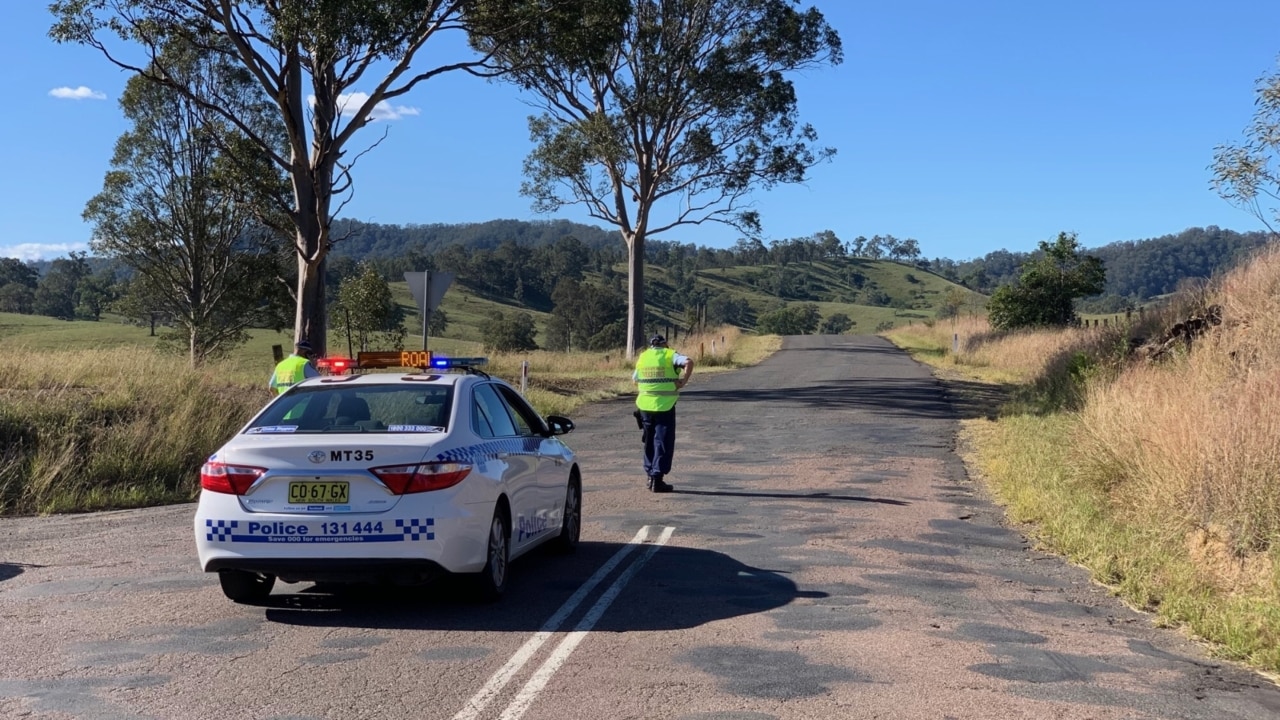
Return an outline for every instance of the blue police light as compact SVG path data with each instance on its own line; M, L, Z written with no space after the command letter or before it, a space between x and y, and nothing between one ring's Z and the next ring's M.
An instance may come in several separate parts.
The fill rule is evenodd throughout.
M438 357L433 357L431 363L431 367L438 369L463 369L487 365L487 358L483 357L468 357L460 358Z

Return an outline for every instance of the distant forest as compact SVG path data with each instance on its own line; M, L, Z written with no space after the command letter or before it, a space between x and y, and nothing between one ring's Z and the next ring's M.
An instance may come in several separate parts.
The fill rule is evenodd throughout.
M1211 226L1204 228L1191 228L1177 234L1142 240L1117 242L1085 251L1103 260L1106 271L1106 290L1101 296L1083 301L1082 309L1092 312L1114 312L1175 291L1183 280L1210 278L1236 265L1274 238L1270 233L1260 232L1241 233ZM998 287L1018 279L1021 265L1036 254L1000 250L978 259L962 262L940 259L933 260L930 270L988 296Z
M582 260L595 270L625 261L625 249L617 233L593 226L563 221L537 222L497 220L484 223L463 225L382 225L343 221L335 227L335 237L348 236L334 248L335 257L386 261L417 262L410 270L437 267L469 274L466 265L492 265L486 260L504 244L531 248L553 245L566 236L576 239L590 254ZM959 261L944 258L924 259L915 240L887 236L858 236L844 241L829 230L807 237L763 242L742 240L730 248L710 248L670 241L648 240L645 258L650 264L687 273L719 267L750 266L781 266L819 259L860 258L897 260L937 274L984 295L1018 279L1022 265L1038 253L1000 250L975 259ZM1108 275L1104 294L1082 302L1083 309L1093 312L1115 312L1173 292L1184 279L1207 279L1230 268L1273 238L1268 232L1241 233L1211 226L1153 238L1118 242L1086 250L1103 260ZM495 290L508 286L496 279L482 283ZM430 257L445 254L443 265Z
M360 263L369 263L387 280L401 280L405 271L440 270L455 272L460 283L493 299L549 311L560 279L583 280L585 271L601 277L606 287L623 288L626 250L617 233L594 226L564 221L497 220L472 224L387 225L339 219L333 226L334 247L330 258L328 284L335 293L339 281L356 273ZM699 303L698 271L744 266L773 268L768 272L751 276L756 289L779 298L805 299L804 288L784 286L805 283L807 275L797 269L807 263L858 259L891 260L938 275L984 295L1018 278L1021 266L1037 254L1002 250L966 261L923 257L917 241L886 236L842 238L827 229L811 236L771 241L741 239L730 249L651 239L646 243L646 262L664 269L672 286L659 289L652 299L677 308ZM1207 279L1232 267L1272 238L1267 232L1240 233L1211 226L1150 239L1119 242L1086 250L1104 261L1107 274L1105 293L1080 303L1085 312L1116 312L1172 292L1187 279ZM75 253L71 258L25 264L11 259L0 260L0 311L95 319L119 297L130 273L106 260Z

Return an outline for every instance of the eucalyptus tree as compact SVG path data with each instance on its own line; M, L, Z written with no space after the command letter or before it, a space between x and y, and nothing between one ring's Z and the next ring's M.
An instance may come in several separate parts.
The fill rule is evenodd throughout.
M1276 230L1275 224L1280 218L1280 143L1280 72L1273 72L1260 79L1256 90L1255 113L1252 121L1245 131L1245 139L1240 144L1223 144L1216 148L1211 168L1213 175L1212 183L1215 189L1224 199L1254 215L1274 234Z
M83 281L93 274L87 260L87 253L73 251L65 258L54 259L45 273L40 279L33 296L33 310L35 314L66 319L75 318L81 301L80 287Z
M591 216L618 228L628 251L628 358L644 344L644 240L682 225L721 222L753 235L760 231L760 218L748 203L751 190L804 180L808 169L834 155L834 149L814 147L817 137L811 126L799 123L795 90L788 74L843 59L840 38L816 9L798 10L793 0L546 0L536 28L524 25L516 37L499 18L477 14L472 43L483 52L490 53L542 111L528 121L534 148L524 164L527 180L521 188L539 212L553 212L567 205L583 205Z
M330 233L334 218L350 197L353 164L364 152L352 153L350 146L357 132L395 108L390 103L434 76L457 70L486 75L486 55L469 53L457 59L441 54L417 68L419 51L434 37L465 34L466 12L474 5L485 5L491 17L506 17L504 28L517 24L521 0L56 0L49 6L56 20L49 33L55 40L95 47L113 64L182 94L208 116L237 128L245 142L225 148L252 165L252 155L266 157L289 178L286 192L268 193L259 218L288 232L297 263L295 339L307 339L321 353L326 345L325 260L335 238ZM262 128L242 117L233 101L213 88L191 85L164 61L163 48L176 39L207 50L245 69L274 108L273 127Z
M31 314L33 310L34 296L38 286L39 274L34 267L15 258L0 258L0 312Z
M365 351L375 347L382 349L403 349L405 336L405 311L394 299L388 282L370 265L364 264L358 273L342 280L338 296L338 302L334 308L335 320L344 330L349 344L360 351Z
M102 191L87 203L83 216L93 227L92 247L98 253L113 257L134 270L130 296L146 312L170 316L183 332L180 341L193 366L247 339L247 329L253 326L281 326L288 297L279 281L284 260L277 239L257 221L243 194L247 167L233 163L220 149L239 131L224 121L210 123L196 102L171 88L135 75L128 83L119 103L131 127L118 139ZM247 74L215 53L204 52L175 40L162 52L161 61L176 81L192 86L214 86L246 123L268 111ZM258 186L284 182L274 167L260 161L253 175Z

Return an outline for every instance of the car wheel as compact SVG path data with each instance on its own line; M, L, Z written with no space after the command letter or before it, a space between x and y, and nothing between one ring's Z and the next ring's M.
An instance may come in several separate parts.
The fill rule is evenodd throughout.
M497 600L504 593L507 581L509 554L509 532L505 515L499 507L495 512L491 525L487 545L487 559L485 567L475 578L477 594L482 602L491 602Z
M552 542L552 546L555 551L563 553L571 553L575 551L579 543L581 528L581 489L579 480L575 477L570 479L566 494L560 533Z
M276 579L274 575L267 575L239 570L219 570L219 578L221 587L226 597L238 603L255 603L264 601L270 594Z

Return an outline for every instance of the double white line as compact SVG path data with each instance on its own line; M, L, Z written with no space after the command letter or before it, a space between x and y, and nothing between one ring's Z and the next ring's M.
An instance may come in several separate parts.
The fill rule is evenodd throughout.
M599 583L612 573L631 552L648 540L650 526L643 526L636 535L590 577L529 640L524 643L516 652L454 716L453 720L475 720L540 648L560 627ZM669 540L675 528L666 526L659 536L638 559L624 570L536 671L500 716L500 720L517 720L526 712L553 675L563 664L643 565Z

